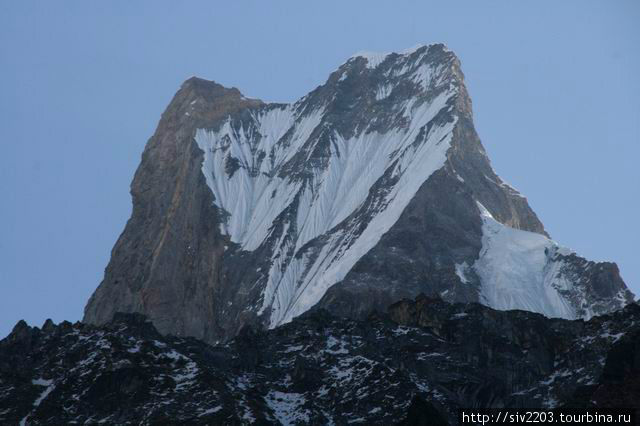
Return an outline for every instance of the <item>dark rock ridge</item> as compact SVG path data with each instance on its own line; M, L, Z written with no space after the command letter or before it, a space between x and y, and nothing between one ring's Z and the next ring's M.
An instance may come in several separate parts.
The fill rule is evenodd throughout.
M203 79L191 78L184 83L167 108L146 147L132 184L133 213L114 248L104 279L85 307L85 323L108 324L116 311L145 313L161 333L196 337L212 343L232 337L246 324L275 327L314 307L352 318L364 318L373 309L382 309L396 301L423 293L452 302L479 302L501 309L521 308L563 318L585 318L617 309L634 300L613 263L592 263L552 242L524 197L495 174L473 126L471 104L458 59L443 44L423 46L401 54L354 56L328 77L327 82L293 104L267 104ZM521 247L522 253L500 252L507 247Z
M479 304L451 304L421 295L415 301L403 300L390 307L387 314L374 314L365 320L338 318L325 311L310 312L268 332L248 326L226 345L212 346L193 338L163 335L141 314L118 314L105 326L49 322L41 329L19 322L9 336L0 342L0 424L79 424L104 422L108 424L346 424L353 421L368 424L455 424L457 408L486 407L536 408L579 407L639 407L640 306L636 302L612 314L595 317L588 321L552 319L526 311L497 311Z

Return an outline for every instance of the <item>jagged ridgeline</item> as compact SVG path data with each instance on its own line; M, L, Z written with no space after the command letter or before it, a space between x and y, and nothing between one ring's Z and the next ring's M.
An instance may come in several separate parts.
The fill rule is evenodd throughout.
M640 307L636 302L612 314L595 317L589 321L552 319L526 311L497 311L478 304L453 304L421 296L416 301L404 300L391 306L387 314L375 314L362 321L335 317L323 310L311 311L276 329L264 331L246 327L226 345L211 346L197 339L162 335L141 314L118 314L104 326L49 322L41 329L20 322L6 339L0 341L0 423L10 425L116 424L169 425L325 425L353 423L371 425L456 425L458 408L503 407L546 410L568 407L590 409L592 413L604 407L640 408Z
M293 104L274 104L244 97L238 90L193 77L185 82L170 104L146 147L131 187L134 211L113 251L104 279L86 306L84 322L106 324L116 312L139 312L148 316L161 333L194 336L213 343L236 335L244 324L275 327L319 306L338 315L361 319L374 309L384 311L389 304L422 293L451 302L478 302L499 309L523 309L565 319L585 318L619 309L634 299L613 263L594 263L553 242L523 196L496 175L473 127L471 104L457 56L440 43L400 53L356 55L345 62L320 86Z

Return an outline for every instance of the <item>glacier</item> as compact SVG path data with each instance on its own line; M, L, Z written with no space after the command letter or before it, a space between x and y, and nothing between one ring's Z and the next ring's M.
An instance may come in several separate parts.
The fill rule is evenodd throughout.
M564 262L556 259L556 254L567 255L572 254L571 250L560 246L555 242L541 234L515 229L502 224L495 219L482 204L478 203L481 212L483 223L482 247L479 258L473 266L481 281L481 301L486 305L499 310L509 310L518 309L540 313L548 317L576 319L576 312L559 291L572 289L572 283L565 278L562 273Z

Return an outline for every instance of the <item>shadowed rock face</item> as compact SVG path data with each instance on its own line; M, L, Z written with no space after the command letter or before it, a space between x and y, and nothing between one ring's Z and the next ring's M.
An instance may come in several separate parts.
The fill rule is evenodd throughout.
M422 293L452 302L479 302L491 305L496 297L509 292L509 286L490 293L491 285L508 282L509 271L495 271L497 255L490 246L493 233L504 232L517 247L536 241L535 262L525 255L515 259L517 271L525 263L535 276L526 278L537 288L522 300L500 299L501 307L529 309L567 318L587 317L615 310L634 300L613 264L590 262L566 250L557 249L523 196L495 175L473 126L471 104L458 58L442 45L430 45L400 54L353 57L330 75L327 82L293 104L267 104L243 97L239 91L197 78L187 79L170 104L146 147L132 184L133 213L115 247L103 281L86 305L84 322L105 325L117 311L145 313L161 333L196 337L212 343L235 336L245 324L275 327L314 307L352 318L365 318L372 309L384 310L390 303ZM534 302L543 295L551 298L551 305L539 307ZM511 233L512 228L529 232Z
M550 409L560 407L637 407L640 400L639 359L640 307L634 302L622 310L587 321L552 319L526 311L497 311L478 304L451 304L421 295L415 300L401 300L390 307L387 314L375 314L364 320L338 318L325 311L310 312L278 328L266 331L246 326L226 345L211 346L197 339L163 335L141 314L118 314L103 327L77 323L45 324L41 330L20 321L6 339L0 341L0 424L17 424L22 420L32 425L106 422L112 424L243 424L252 421L262 424L341 424L359 419L366 424L456 424L457 408L501 407Z
M213 197L200 170L203 155L193 140L195 129L214 124L229 114L259 107L262 102L243 98L238 89L227 89L218 84L193 77L184 83L162 116L156 132L148 142L131 186L133 209L132 215L112 252L111 260L105 272L105 278L89 301L85 311L85 321L92 323L106 323L117 311L145 313L161 332L194 336L208 341L222 333L215 314L222 302L216 295L225 289L221 284L221 260L226 237L220 235L218 229L219 213L213 204Z

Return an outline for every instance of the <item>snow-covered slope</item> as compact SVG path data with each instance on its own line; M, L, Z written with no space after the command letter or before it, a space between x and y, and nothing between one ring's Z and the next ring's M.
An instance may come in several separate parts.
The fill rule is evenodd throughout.
M511 228L498 222L481 203L477 203L482 215L483 227L482 248L473 268L480 278L482 284L480 301L494 309L507 310L518 309L541 313L548 317L571 319L581 318L588 319L603 311L598 307L588 302L589 298L588 289L584 282L584 273L592 269L604 269L593 262L586 267L576 264L577 255L573 251L540 234ZM629 291L625 288L620 288L612 299L613 305L618 304L622 307L629 302Z
M293 104L266 104L214 83L195 78L188 80L172 100L146 150L132 186L134 213L116 246L104 280L87 305L85 320L97 324L108 322L115 312L141 312L149 316L161 332L200 337L213 342L235 335L245 323L257 323L274 328L317 306L345 316L362 317L373 309L384 310L392 302L423 293L452 302L481 302L499 309L524 309L564 318L587 317L620 308L633 299L613 264L590 262L552 242L524 197L496 176L474 128L470 101L458 58L442 44L434 44L396 53L354 55L331 74L326 82Z
M429 101L412 99L403 102L402 112L406 120L406 126L381 132L365 127L359 128L355 134L347 136L336 130L327 130L322 106L306 115L300 113L300 104L279 106L252 115L248 123L227 120L218 131L198 130L195 140L205 154L202 169L215 198L216 205L228 213L228 219L220 225L222 231L245 250L255 250L269 239L279 227L284 227L273 247L261 311L271 309L271 326L285 322L309 309L318 302L328 288L342 279L360 258L373 247L398 218L420 186L436 170L444 164L455 121L433 125L436 115L452 109L451 98L455 91L452 87ZM302 179L282 172L298 152L305 152L304 161L309 161L317 145L323 142L326 137L330 143L323 163L309 168L309 175ZM320 237L324 240L322 248L315 252L307 250L304 245ZM365 223L347 219L361 210L366 210L369 220ZM371 189L383 182L389 183L372 204ZM228 164L236 165L230 172Z
M571 253L568 249L559 246L551 240L540 234L514 229L497 222L481 204L483 227L482 249L474 267L482 282L481 293L481 301L491 307L503 310L519 309L541 313L549 317L572 319L576 317L575 311L567 300L563 298L559 290L569 290L573 284L562 275L563 261L555 258L558 253L567 255Z

